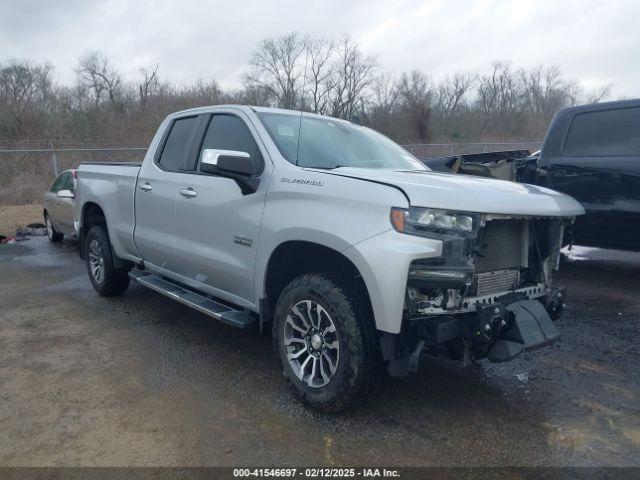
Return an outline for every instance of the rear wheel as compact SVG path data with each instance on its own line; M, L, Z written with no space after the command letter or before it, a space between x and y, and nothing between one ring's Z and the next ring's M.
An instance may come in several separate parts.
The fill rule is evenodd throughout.
M56 231L53 225L49 214L45 211L44 218L45 216L45 221L47 233L48 238L50 242L55 243L61 242L63 239L63 234Z
M129 285L128 269L119 269L114 267L111 247L107 231L105 227L100 224L91 228L88 233L84 242L86 250L85 255L88 273L92 284L95 290L101 295L105 297L122 295Z
M296 395L309 406L323 411L332 412L346 409L361 401L373 384L376 376L377 354L375 330L367 315L364 300L343 279L326 274L315 273L301 275L293 280L283 291L277 303L274 316L275 324L274 333L285 377Z

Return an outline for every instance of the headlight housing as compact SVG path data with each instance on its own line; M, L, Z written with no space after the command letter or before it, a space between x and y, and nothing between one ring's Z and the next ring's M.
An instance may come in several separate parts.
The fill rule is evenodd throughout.
M391 223L395 230L402 233L427 237L431 237L435 234L443 234L460 236L465 237L474 237L477 231L479 222L479 214L454 212L443 210L418 207L403 208L393 207L391 210Z

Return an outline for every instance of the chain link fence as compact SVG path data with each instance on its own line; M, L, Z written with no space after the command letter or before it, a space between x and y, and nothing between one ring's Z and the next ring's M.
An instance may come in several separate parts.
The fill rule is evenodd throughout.
M22 205L40 203L43 194L50 186L52 182L60 172L77 167L83 161L139 162L143 160L147 147L93 147L84 145L43 148L0 148L0 205ZM431 144L406 142L401 145L420 159L469 153L527 149L533 151L540 148L541 142L506 143L475 143Z
M134 162L143 160L147 147L65 147L42 149L35 148L19 149L0 149L0 205L21 205L37 203L41 201L42 195L49 187L58 174L65 170L75 168L83 161L103 161Z

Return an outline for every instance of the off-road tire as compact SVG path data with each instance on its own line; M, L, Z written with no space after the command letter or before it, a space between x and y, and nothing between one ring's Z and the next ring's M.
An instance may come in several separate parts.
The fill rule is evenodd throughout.
M95 290L102 296L109 297L122 295L129 285L130 281L127 269L123 269L115 268L113 264L112 249L106 228L102 225L97 225L92 227L89 231L84 242L85 250L85 259L90 280ZM92 252L92 247L99 247L99 253L102 259L102 274L97 279L92 270L92 255L94 259L96 252Z
M47 232L47 236L50 242L55 243L60 243L63 239L63 234L56 231L53 225L49 213L45 212L44 216Z
M288 284L282 292L275 307L273 332L275 345L282 363L284 377L295 395L308 406L324 412L336 412L346 410L360 403L371 390L379 376L381 364L377 334L367 301L346 281L340 277L324 273L311 273L298 276ZM307 298L322 306L330 316L336 329L340 352L335 372L327 384L319 388L311 387L297 377L287 358L287 348L285 344L285 321L293 306Z

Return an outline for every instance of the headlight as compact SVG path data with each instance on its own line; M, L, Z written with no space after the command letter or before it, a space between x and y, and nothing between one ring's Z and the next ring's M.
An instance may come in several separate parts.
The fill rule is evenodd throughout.
M475 214L461 213L418 207L411 207L407 209L395 207L391 209L391 222L396 231L403 233L422 236L429 236L434 233L457 234L464 236L469 236L473 234L478 224L479 217Z

